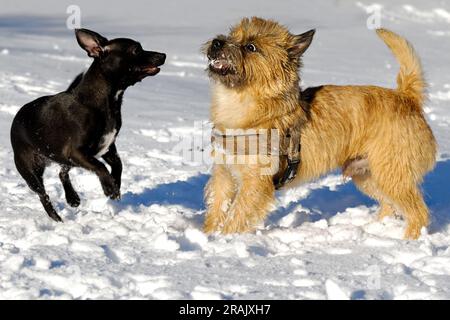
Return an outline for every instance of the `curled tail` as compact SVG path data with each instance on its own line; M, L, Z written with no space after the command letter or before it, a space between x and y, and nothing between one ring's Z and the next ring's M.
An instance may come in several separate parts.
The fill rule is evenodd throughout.
M400 65L400 70L397 79L397 90L403 93L416 101L421 106L425 97L426 83L424 79L420 59L411 44L404 38L386 29L381 28L376 30L379 37L383 40L393 53Z

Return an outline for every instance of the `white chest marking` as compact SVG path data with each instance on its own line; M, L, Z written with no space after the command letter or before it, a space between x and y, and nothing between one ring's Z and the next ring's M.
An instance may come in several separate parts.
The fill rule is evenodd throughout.
M100 157L107 153L111 144L115 141L117 130L115 129L109 133L105 134L102 138L99 146L99 150L96 156L99 157Z
M118 101L120 97L124 92L124 90L118 90L114 97L115 101Z

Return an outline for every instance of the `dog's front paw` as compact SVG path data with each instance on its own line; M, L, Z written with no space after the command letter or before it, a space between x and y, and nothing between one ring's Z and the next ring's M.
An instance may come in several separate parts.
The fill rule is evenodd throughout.
M220 231L218 224L214 223L210 221L211 222L206 221L203 228L204 233L209 234L211 234Z
M206 215L203 230L206 234L211 234L216 232L220 232L223 226L224 218L225 220L225 215L223 211L213 210L209 209Z
M227 234L238 234L247 233L253 231L253 228L248 225L249 224L243 223L237 223L233 221L233 222L228 223L222 228L221 233L226 235Z
M227 219L224 223L223 227L221 230L222 234L223 234L246 233L255 230L252 226L248 220L247 222L246 216L238 213L235 213L231 212L230 215L231 218Z
M120 200L121 198L120 189L115 182L114 178L111 176L107 176L103 178L101 182L104 193L106 196L113 200Z
M80 204L80 200L79 196L75 193L71 194L66 194L66 199L68 204L72 207L77 208Z

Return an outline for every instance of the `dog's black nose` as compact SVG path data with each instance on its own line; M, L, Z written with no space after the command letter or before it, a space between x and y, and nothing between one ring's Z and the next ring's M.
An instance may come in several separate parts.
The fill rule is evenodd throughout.
M222 48L224 46L224 42L223 40L215 39L212 42L212 47L214 50L218 50Z
M148 56L150 60L151 64L156 65L154 66L159 66L164 64L166 59L166 55L165 53L153 52L148 52Z
M166 54L164 53L159 53L159 60L161 64L164 64L166 59Z

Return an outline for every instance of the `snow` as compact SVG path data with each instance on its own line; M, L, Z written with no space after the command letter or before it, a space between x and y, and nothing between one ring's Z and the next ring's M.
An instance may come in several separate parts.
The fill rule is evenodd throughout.
M450 65L450 7L445 1L369 1L228 1L221 3L221 10L209 11L207 1L167 1L155 3L143 0L111 5L108 1L77 1L81 9L83 27L91 28L109 37L128 36L141 41L144 48L168 53L167 61L160 74L129 89L124 96L122 130L117 138L117 146L124 164L121 202L105 199L97 177L80 169L71 171L73 183L81 198L81 205L76 210L67 206L56 166L49 167L45 176L46 189L65 222L57 225L48 219L37 197L28 188L15 169L9 139L10 124L19 107L39 96L62 91L91 62L76 44L73 32L65 28L66 10L71 1L44 0L32 8L25 2L2 2L0 24L0 299L134 299L450 299L450 74L445 67ZM205 235L201 229L204 217L203 190L209 176L209 163L187 159L179 151L185 144L199 150L208 139L209 84L204 69L207 63L200 53L200 46L216 34L223 33L243 16L256 15L278 19L298 34L315 27L317 32L312 45L305 55L302 76L304 86L324 84L371 84L394 87L398 66L387 48L365 24L372 11L381 9L381 25L403 34L414 44L421 57L429 84L429 99L425 111L439 144L439 161L435 170L426 177L423 190L432 214L432 223L417 241L402 241L404 222L393 217L377 220L375 203L361 194L337 172L294 189L279 193L276 209L256 233L241 235ZM206 150L197 160L209 158Z

